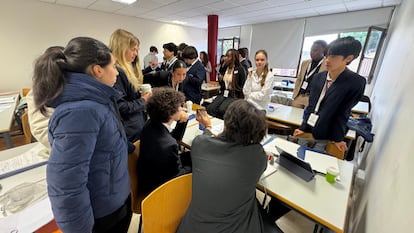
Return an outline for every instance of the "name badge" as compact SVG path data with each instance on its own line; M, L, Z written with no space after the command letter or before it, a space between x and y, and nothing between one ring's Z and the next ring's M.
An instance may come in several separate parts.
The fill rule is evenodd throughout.
M304 81L301 87L301 89L307 90L306 89L308 86L308 82L306 81Z
M227 98L229 94L229 91L227 90L225 90L223 94L223 96Z
M311 114L308 119L307 124L313 127L315 126L317 121L319 117L317 114L311 113Z

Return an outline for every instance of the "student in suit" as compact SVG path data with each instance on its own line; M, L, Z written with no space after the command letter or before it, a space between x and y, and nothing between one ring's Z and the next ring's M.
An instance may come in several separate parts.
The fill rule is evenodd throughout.
M310 133L319 142L314 148L324 150L328 141L332 141L339 150L345 152L347 149L346 143L343 141L347 131L346 123L351 113L351 109L356 105L363 95L366 82L365 78L349 70L346 66L359 56L361 49L361 43L352 37L346 37L335 40L329 45L326 60L327 71L317 74L313 79L310 89L309 104L305 111L304 119L300 128L294 131L294 136L299 136L304 133Z
M139 41L137 37L131 33L122 29L116 29L111 36L109 45L116 59L116 63L119 74L116 83L114 87L122 93L122 97L118 102L119 109L123 122L128 140L134 142L140 139L142 128L145 122L146 117L145 114L145 103L151 95L151 91L141 95L139 89L143 81L143 77L139 62L133 62L138 57Z
M148 101L146 107L149 116L149 120L145 124L142 133L140 145L140 155L138 161L138 180L140 192L146 195L165 182L176 176L182 167L181 159L179 154L177 139L183 136L187 124L188 116L182 109L185 98L183 94L169 87L162 87L158 88L154 88L152 97ZM173 122L178 122L174 129L172 126Z
M227 108L235 99L239 99L244 98L243 89L246 79L246 74L243 67L240 64L238 58L238 51L234 49L229 49L226 53L225 66L226 70L221 80L219 78L219 82L221 87L220 91L221 93L216 97L212 103L207 106L207 110L209 114L215 117L222 119Z
M49 121L49 139L51 147L51 152L46 171L48 193L54 217L59 228L66 233L92 232L97 233L108 233L112 232L127 233L132 214L129 194L130 190L129 178L127 166L127 141L124 130L117 113L116 100L122 97L113 87L117 78L118 72L115 65L115 60L110 50L104 43L88 37L78 37L73 39L68 43L63 51L56 50L50 53L45 53L35 61L33 81L33 92L35 107L43 114L47 113L46 107L51 107L55 109Z
M172 87L174 90L178 91L183 92L183 86L182 84L186 77L187 69L185 62L184 62L180 60L176 61L172 67L172 69L170 72L168 80L168 86Z
M256 186L267 165L267 157L260 143L267 131L264 111L259 110L245 100L236 100L229 107L224 117L224 132L214 138L211 133L211 121L206 112L201 110L197 112L196 119L206 127L204 134L196 137L192 142L191 155L193 164L192 189L192 199L187 211L180 224L177 233L189 233L193 232L202 233L252 233L279 232L275 222L263 221L268 217L264 216L256 198Z
M270 96L273 90L273 76L269 69L268 64L268 56L266 50L258 50L255 55L255 62L256 68L255 70L251 69L250 70L248 77L243 88L243 92L246 100L252 103L256 107L261 110L267 111L266 110L270 101Z
M165 60L165 61L162 66L161 69L165 71L170 71L172 67L172 66L177 59L177 47L174 43L170 42L163 45L163 52Z
M311 58L302 62L297 78L296 77L295 87L293 91L293 97L292 106L300 108L306 108L308 104L309 100L310 89L309 87L313 78L316 74L321 72L326 71L325 58L325 54L328 46L326 42L322 40L317 40L312 45L310 54Z
M186 97L186 101L191 100L193 103L200 104L202 98L201 87L202 83L206 78L206 74L205 69L203 65L198 58L198 53L195 47L191 46L187 46L183 51L182 56L184 60L188 67L187 72L186 78L183 83L183 90Z
M238 49L239 57L238 55L239 61L240 63L243 68L244 68L246 75L247 76L249 72L248 71L251 66L252 68L252 66L248 61L246 58L248 52L247 48L240 48Z

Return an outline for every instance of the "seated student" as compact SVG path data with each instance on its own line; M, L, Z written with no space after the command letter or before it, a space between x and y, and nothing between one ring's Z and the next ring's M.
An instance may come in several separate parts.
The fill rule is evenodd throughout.
M347 69L347 65L351 63L354 59L358 57L361 50L361 43L352 37L346 37L337 39L329 44L326 60L327 71L322 72L315 75L310 86L309 104L305 111L304 119L300 128L295 130L293 135L299 137L305 133L311 133L316 142L315 149L324 150L328 142L334 143L340 151L345 152L347 148L344 138L346 134L347 130L346 124L351 113L351 109L356 105L363 95L366 82L365 78Z
M183 91L182 82L186 79L187 68L186 63L180 60L177 60L171 67L171 71L160 71L153 73L145 74L144 77L144 83L152 84L151 85L152 87L156 87L169 86L178 91L184 92Z
M203 135L198 136L193 140L191 152L193 170L192 181L192 199L188 209L176 233L190 233L194 232L201 233L248 233L279 232L277 226L274 222L264 222L260 207L256 198L256 185L267 166L267 157L260 143L266 133L265 113L245 100L236 100L229 107L224 116L224 132L217 137L213 137L211 133L211 121L206 112L201 110L197 112L196 119L207 128Z
M182 84L186 77L187 69L187 67L184 61L178 60L173 64L169 77L168 82L168 86L169 86L178 91L184 92L183 91L183 86Z
M185 98L183 94L169 87L163 87L159 88L154 88L152 97L150 97L146 105L147 112L150 118L145 124L143 128L140 146L140 155L138 161L138 180L140 192L146 195L165 182L174 177L178 174L182 165L179 155L177 139L183 136L186 127L188 116L182 109ZM174 129L172 127L173 121L179 121Z
M238 51L234 49L229 49L226 53L225 66L226 70L223 76L219 76L219 81L221 88L221 94L216 97L212 103L208 105L207 110L209 114L215 117L222 119L226 110L230 103L237 99L244 98L243 89L246 79L246 74L243 67L240 64L238 58Z

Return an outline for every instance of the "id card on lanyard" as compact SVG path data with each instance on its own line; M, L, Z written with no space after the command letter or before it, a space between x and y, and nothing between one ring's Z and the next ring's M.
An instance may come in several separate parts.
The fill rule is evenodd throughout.
M311 77L321 65L323 63L324 59L320 59L322 60L318 63L318 65L313 68L315 69L310 70L312 62L308 65L307 69L303 82L301 86L301 89L306 90L306 87L307 89L309 83L308 82L309 77Z
M329 75L329 73L328 71L325 83L320 95L314 111L314 113L311 113L307 121L307 124L313 127L315 126L319 118L318 111L322 100L326 94L328 88L327 81L328 80L332 80Z

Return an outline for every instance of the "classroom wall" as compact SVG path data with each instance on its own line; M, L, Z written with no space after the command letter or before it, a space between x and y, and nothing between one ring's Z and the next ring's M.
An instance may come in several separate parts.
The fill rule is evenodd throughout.
M71 38L78 36L91 36L108 44L111 33L118 28L123 28L137 35L141 42L139 55L141 59L148 53L151 45L157 46L160 54L162 55L162 44L169 42L179 43L185 42L196 47L200 51L207 49L207 30L155 22L134 17L123 16L83 9L45 3L37 0L2 0L0 10L0 45L1 57L0 68L1 72L0 79L0 91L19 90L23 87L30 87L34 60L48 47L52 45L66 45Z
M363 196L365 203L360 205L359 208L366 208L364 218L366 224L365 229L357 232L378 233L401 232L413 232L414 227L411 221L414 214L414 208L413 204L414 190L412 178L414 171L413 167L414 163L414 142L412 118L414 114L414 99L412 95L414 84L413 74L414 70L413 62L414 58L414 27L411 19L414 14L414 1L404 0L403 1L389 27L390 38L382 62L379 66L378 76L371 96L373 107L371 115L374 127L375 138L368 155L368 165L366 171L366 184Z

